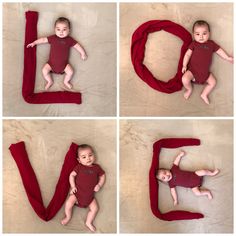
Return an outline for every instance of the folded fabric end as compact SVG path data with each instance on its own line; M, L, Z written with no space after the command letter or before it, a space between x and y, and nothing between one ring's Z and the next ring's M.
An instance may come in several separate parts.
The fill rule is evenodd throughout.
M10 145L8 149L10 150L17 146L19 146L24 145L24 141L20 141L16 143Z
M36 11L29 11L31 10L25 12L26 17L37 16L38 16L38 12Z

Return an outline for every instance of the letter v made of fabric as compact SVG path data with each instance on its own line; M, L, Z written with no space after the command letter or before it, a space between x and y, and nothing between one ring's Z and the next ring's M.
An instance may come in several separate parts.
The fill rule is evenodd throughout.
M159 170L159 156L162 148L171 148L171 149L180 147L185 146L189 146L200 145L200 141L199 139L187 138L165 138L167 139L163 139L156 141L153 145L153 156L151 165L149 173L149 185L150 199L151 209L154 215L158 218L162 220L168 221L179 220L187 220L203 218L203 214L199 213L195 213L191 212L178 210L174 211L170 211L165 213L161 213L158 206L159 206L159 200L158 196L159 186L158 180L156 178L156 172L158 168Z
M36 46L32 48L25 47L30 43L31 43L37 39L37 30L38 12L32 11L28 11L25 13L26 21L25 35L24 56L24 66L23 77L22 94L25 101L32 104L40 104L63 103L72 103L81 104L82 99L81 98L81 93L77 92L60 91L52 92L46 92L34 93L35 82L36 76Z
M49 204L46 209L43 203L40 187L37 178L33 169L30 163L26 150L24 142L19 142L15 144L11 144L9 148L12 155L16 163L19 170L26 193L29 201L32 207L36 213L42 220L47 221L51 220L55 216L62 206L68 195L69 190L70 186L69 181L69 176L71 172L78 163L77 158L76 160L77 154L78 144L72 143L65 157L63 165L61 169L60 176L57 183L53 196Z
M131 58L136 74L146 83L152 88L161 92L168 93L173 93L182 89L182 72L183 58L188 47L192 40L191 34L183 27L180 25L168 20L153 20L146 22L139 26L135 31L132 36L131 49ZM180 38L183 42L179 59L177 72L175 76L167 81L167 82L156 79L146 66L143 63L145 55L145 47L147 39L149 34L161 30L163 30L176 36Z

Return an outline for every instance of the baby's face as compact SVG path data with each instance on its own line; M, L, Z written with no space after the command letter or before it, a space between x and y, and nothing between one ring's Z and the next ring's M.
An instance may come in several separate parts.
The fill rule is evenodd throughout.
M95 156L93 152L90 148L86 148L84 149L80 149L78 153L78 159L81 164L87 166L92 166L95 161Z
M68 36L70 32L70 30L68 24L63 22L58 22L55 27L55 34L60 38L64 38Z
M194 40L200 43L204 43L207 42L210 36L210 33L207 26L203 25L201 26L195 26L194 28L193 37L194 35Z
M164 182L167 182L171 180L172 179L172 175L170 171L168 170L161 170L160 172L159 170L158 179Z

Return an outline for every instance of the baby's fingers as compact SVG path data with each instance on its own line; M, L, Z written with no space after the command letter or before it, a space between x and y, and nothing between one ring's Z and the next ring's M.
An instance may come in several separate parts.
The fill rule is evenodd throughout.
M185 155L187 153L183 150L181 150L180 153L181 155Z
M97 192L101 189L100 188L97 184L94 189L95 192Z

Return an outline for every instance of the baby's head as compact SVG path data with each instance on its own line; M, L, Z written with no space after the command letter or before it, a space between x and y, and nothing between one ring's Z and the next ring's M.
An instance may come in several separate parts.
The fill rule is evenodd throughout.
M92 166L94 164L95 160L95 156L93 148L89 145L87 144L83 144L78 146L78 151L77 158L79 162L80 163L85 166Z
M165 169L161 168L157 170L156 177L157 179L163 182L169 182L172 178L172 172L171 174L170 170Z
M200 43L204 43L207 42L210 36L210 28L209 24L205 21L201 20L199 20L195 22L192 29L193 33L194 40Z
M59 17L55 22L54 26L55 28L55 34L60 38L64 38L68 36L70 32L70 22L67 18L63 17Z

